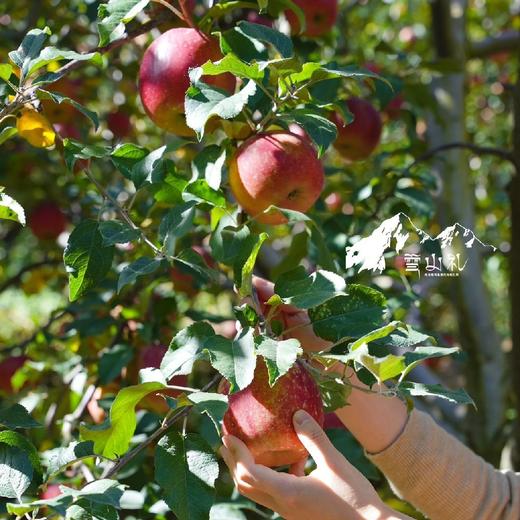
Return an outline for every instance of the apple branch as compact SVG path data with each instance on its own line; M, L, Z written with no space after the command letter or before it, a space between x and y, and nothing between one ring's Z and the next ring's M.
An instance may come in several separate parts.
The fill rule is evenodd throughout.
M520 46L520 31L508 31L495 37L490 37L477 41L469 43L467 47L467 56L470 58L483 58L496 53L510 51L512 52L517 50Z
M140 453L151 444L163 437L172 426L179 420L185 418L190 412L193 406L188 406L176 412L168 419L143 442L135 447L110 467L105 470L101 478L110 478L118 472L135 458ZM222 377L220 374L216 374L200 391L205 392L209 390L220 381Z
M440 145L427 151L415 159L405 170L408 171L415 167L418 163L426 161L432 158L439 153L443 151L460 148L467 149L478 155L493 155L509 162L515 165L515 159L512 152L507 150L498 148L476 145L472 143L462 142L454 142Z

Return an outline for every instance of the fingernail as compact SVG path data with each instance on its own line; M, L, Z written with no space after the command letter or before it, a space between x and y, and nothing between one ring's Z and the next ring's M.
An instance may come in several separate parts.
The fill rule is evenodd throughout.
M297 410L293 416L293 420L295 424L300 426L304 424L307 420L309 416L307 412L303 410Z

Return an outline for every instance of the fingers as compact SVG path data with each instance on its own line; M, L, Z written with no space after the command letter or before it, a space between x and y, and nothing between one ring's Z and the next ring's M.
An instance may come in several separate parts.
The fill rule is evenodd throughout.
M243 495L260 504L273 510L276 510L276 504L272 497L265 493L258 490L253 486L244 482L244 468L238 466L228 449L224 446L221 446L220 452L225 462L229 469L235 485L239 492Z
M300 477L305 476L305 466L308 458L304 458L296 463L291 465L289 469L289 473L296 476Z
M275 500L279 497L283 497L284 492L298 480L295 476L277 472L267 467L255 463L252 455L244 443L237 438L232 436L227 435L223 437L224 447L226 447L235 463L235 472L239 481L251 486L256 490L260 491L269 495Z
M300 440L311 456L312 456L318 467L323 466L330 466L338 456L338 452L326 435L324 431L320 426L308 413L303 410L298 410L293 417L293 422L295 430Z

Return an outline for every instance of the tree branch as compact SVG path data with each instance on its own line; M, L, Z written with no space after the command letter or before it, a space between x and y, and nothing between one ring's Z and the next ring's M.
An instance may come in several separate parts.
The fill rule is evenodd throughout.
M192 406L188 406L176 412L142 443L136 446L110 467L105 470L101 478L110 478L118 472L129 463L142 451L150 445L164 436L171 427L179 420L185 417L190 413ZM220 374L216 374L200 391L205 392L209 390L220 381L222 377Z
M493 155L510 162L515 166L515 159L511 151L502 149L476 145L472 143L460 142L453 142L440 145L425 152L415 159L406 169L408 171L410 170L419 163L426 161L432 158L437 154L443 151L459 148L467 149L478 155Z
M520 46L520 31L508 31L496 37L490 37L474 42L469 42L467 48L467 54L468 58L483 58L496 53L510 51L512 52L517 50Z

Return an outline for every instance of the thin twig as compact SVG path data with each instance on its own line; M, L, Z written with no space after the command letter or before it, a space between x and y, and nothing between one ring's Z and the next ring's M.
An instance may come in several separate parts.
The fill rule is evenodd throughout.
M188 406L175 413L142 443L136 446L103 473L102 478L110 478L118 472L135 458L143 450L166 434L169 429L179 420L188 415L192 408L192 406ZM222 377L219 373L215 377L200 390L203 392L208 391L219 382Z

